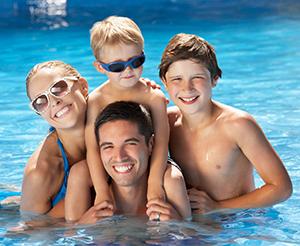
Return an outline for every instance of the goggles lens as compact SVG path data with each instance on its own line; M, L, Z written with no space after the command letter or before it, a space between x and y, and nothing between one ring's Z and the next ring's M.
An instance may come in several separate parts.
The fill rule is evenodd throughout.
M106 63L100 63L101 65L106 71L111 72L121 72L123 71L129 66L134 69L140 67L145 61L145 57L144 52L142 55L135 57L134 57L129 60L125 62L119 61L121 62L115 62L104 64Z

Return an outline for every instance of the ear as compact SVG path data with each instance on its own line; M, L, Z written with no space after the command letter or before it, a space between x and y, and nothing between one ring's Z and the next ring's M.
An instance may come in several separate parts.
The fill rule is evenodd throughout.
M216 75L215 76L212 80L212 87L215 87L217 84L219 77L220 76Z
M95 61L94 60L93 65L96 69L97 71L103 74L105 74L106 70L104 69L103 68L100 63L101 62Z
M149 140L148 144L149 156L151 156L153 148L154 142L154 136L153 133Z
M78 81L80 90L84 97L87 98L88 96L88 84L85 78L81 77L80 77Z

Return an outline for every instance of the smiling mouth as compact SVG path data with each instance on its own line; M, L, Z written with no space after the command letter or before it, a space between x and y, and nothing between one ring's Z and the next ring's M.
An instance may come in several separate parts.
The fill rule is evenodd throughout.
M187 104L191 104L195 102L199 97L200 96L196 96L194 97L179 97L179 98L183 103Z
M130 79L134 77L134 75L126 75L128 76L124 76L123 79Z
M135 164L126 164L122 165L116 165L112 166L115 171L120 174L124 174L129 173L132 169L134 165Z
M57 118L61 118L62 117L70 111L70 105L67 105L64 107L55 114L56 119Z

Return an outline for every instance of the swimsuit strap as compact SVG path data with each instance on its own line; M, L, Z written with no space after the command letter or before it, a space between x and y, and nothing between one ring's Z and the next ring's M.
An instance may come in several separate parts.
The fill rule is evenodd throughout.
M67 182L69 174L69 165L67 157L65 151L61 142L58 137L57 142L59 147L63 158L64 166L64 178L63 183L60 188L60 189L54 198L51 203L52 203L52 207L56 205L59 201L65 197L67 185ZM50 129L52 130L51 127Z

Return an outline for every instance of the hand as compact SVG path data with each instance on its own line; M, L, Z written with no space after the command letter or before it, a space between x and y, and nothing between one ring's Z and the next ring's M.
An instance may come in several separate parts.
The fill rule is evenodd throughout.
M165 221L173 219L179 220L182 218L181 217L174 207L169 203L160 199L153 199L148 202L146 206L147 206L146 214L147 214L150 220Z
M160 85L159 85L153 80L148 79L150 78L140 78L140 81L144 82L144 84L145 82L147 86L152 88L153 89L161 89Z
M99 220L105 217L113 216L114 212L114 208L112 203L107 201L103 201L103 202L97 204L92 207L86 212L84 213L80 219L77 224L93 224L97 222Z
M217 202L210 197L206 192L198 190L194 188L188 190L188 194L191 206L192 211L193 213L204 214L209 212L215 210L219 209L218 202Z

